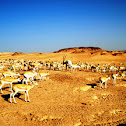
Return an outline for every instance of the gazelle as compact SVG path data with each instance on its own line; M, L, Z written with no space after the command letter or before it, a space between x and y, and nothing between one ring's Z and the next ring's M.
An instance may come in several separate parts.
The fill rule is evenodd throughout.
M116 83L116 77L119 75L117 74L112 74L113 84L114 86Z
M40 71L38 70L40 69L42 65L38 62L36 62L32 64L34 72L36 69L36 71Z
M80 66L75 64L74 65L72 64L69 69L69 72L71 70L72 72L72 69L77 71L77 69L80 69Z
M4 65L0 65L0 70L4 70L2 69L6 67Z
M1 81L1 86L0 87L2 95L3 93L2 88L4 84L10 84L11 92L12 90L12 84L13 82L17 82L21 81L19 78L17 79L12 78L8 77L10 78L2 78Z
M91 65L89 64L90 63L86 64L86 69L88 72L91 68Z
M24 73L24 75L29 82L30 78L33 80L34 76L37 76L37 72L32 72L28 71Z
M118 71L118 68L114 65L115 66L110 66L109 71L110 72L114 72Z
M125 71L126 69L126 67L124 66L120 66L119 70L121 71Z
M91 70L92 72L96 71L96 65L92 64L91 66Z
M8 76L12 77L16 76L20 76L20 74L19 73L15 73L11 71L7 71L3 73L4 77L6 78Z
M86 64L82 63L80 66L81 70L84 70L86 68Z
M14 103L17 103L14 97L19 91L25 91L25 102L27 102L26 98L26 94L28 98L28 102L30 102L28 91L34 87L36 85L37 85L39 84L35 81L33 81L33 85L19 84L17 84L13 86L13 91L10 95L10 101L12 104L12 96L14 100Z
M99 78L100 82L101 86L100 84L100 89L103 88L103 84L105 83L105 88L107 88L107 81L110 80L110 77L101 77Z
M62 71L63 69L63 64L59 62L57 62L57 69Z
M28 82L30 82L31 85L31 79L29 80L27 78L23 78L22 83L23 85L24 83L28 85Z
M12 68L14 71L15 73L15 71L20 69L21 66L18 62L17 64L13 64L12 67Z
M50 69L51 65L50 62L46 62L45 65L45 69Z
M103 66L100 66L100 72L99 70L100 74L103 72L105 73L106 71L106 66L105 65L101 65Z
M57 67L57 62L51 62L50 65L50 70L52 68L54 71Z
M66 60L65 62L66 55L64 55L63 58L63 65L66 64L66 70L67 68L67 67L71 67L72 66L72 62L70 60Z
M50 74L48 73L39 73L39 75L40 79L44 80L45 79L46 81L46 76Z
M125 78L126 74L125 70L122 74L121 72L121 77L124 78Z

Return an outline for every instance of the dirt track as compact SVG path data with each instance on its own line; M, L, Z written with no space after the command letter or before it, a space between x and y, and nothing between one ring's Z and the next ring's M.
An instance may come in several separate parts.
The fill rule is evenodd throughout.
M106 77L107 73L101 75L100 73L83 71L77 71L72 72L66 71L60 71L46 70L42 69L38 72L49 72L49 80L45 81L38 81L38 86L36 86L32 89L29 92L31 102L25 102L24 99L25 98L24 93L18 93L15 98L18 104L11 103L9 102L10 92L7 86L3 88L4 94L0 94L0 126L6 126L10 125L11 126L24 125L31 126L29 125L56 126L78 126L91 125L89 126L96 125L113 125L115 126L121 124L126 124L126 79L122 80L118 80L115 86L112 85L112 80L108 81L107 89L100 90L99 85L99 77L104 75ZM97 63L109 63L113 62L117 63L122 62L126 63L125 55L121 56L96 56L98 55L91 56L85 55L85 58L83 58L83 54L67 54L67 59L73 60L71 62L85 61ZM62 61L63 54L51 53L53 54L35 54L36 56L32 54L15 56L1 56L1 58L5 58L31 59L35 60L39 59L40 60L44 60L48 59Z

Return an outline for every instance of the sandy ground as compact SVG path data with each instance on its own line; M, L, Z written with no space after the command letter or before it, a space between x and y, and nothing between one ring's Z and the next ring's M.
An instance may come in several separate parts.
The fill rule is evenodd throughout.
M32 126L71 126L94 126L92 125L101 126L116 126L120 124L126 124L126 78L123 80L118 79L114 87L112 83L112 80L108 81L107 89L100 89L99 76L105 76L109 73L103 73L101 74L96 72L86 71L71 71L73 72L65 71L60 71L46 70L43 68L38 72L49 72L49 75L47 81L37 81L39 84L29 91L30 98L31 102L24 102L25 96L23 92L17 94L15 97L17 104L11 103L9 102L10 98L9 84L3 87L3 94L0 94L0 126L15 126L19 125L24 126L22 125ZM118 64L122 62L126 64L126 54L119 55L115 56L108 54L105 55L85 53L71 53L66 52L62 53L53 53L45 54L47 53L38 54L40 53L30 54L24 54L16 55L12 56L12 54L3 54L5 55L0 54L0 59L7 59L11 58L16 59L28 59L44 61L48 60L55 61L62 61L64 53L68 56L65 58L70 60L74 63L81 61L81 62L100 63L100 64L107 63L113 63Z

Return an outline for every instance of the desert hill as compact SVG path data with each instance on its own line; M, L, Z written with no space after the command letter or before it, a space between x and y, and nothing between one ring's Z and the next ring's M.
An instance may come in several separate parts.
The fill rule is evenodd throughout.
M98 63L108 63L112 62L119 63L121 62L126 63L126 51L112 51L104 50L98 47L75 47L71 48L67 48L61 49L57 51L50 53L23 53L19 52L11 53L0 53L0 59L23 59L34 60L47 61L54 61L63 62L63 56L66 55L66 60L70 60L73 62L71 63L76 63L80 61L81 62L92 62L97 64Z
M13 56L24 55L24 53L20 52L16 52L11 55Z
M104 50L98 47L70 47L72 48L67 48L61 49L57 51L52 52L55 53L72 53L70 54L75 53L86 53L95 54L93 53L97 54L95 53L102 55L110 54L114 56L119 55L123 55L121 54L126 53L126 51L112 51Z
M121 55L125 54L126 53L126 49L125 51L112 51L104 50L99 47L71 47L69 48L64 48L57 51L51 52L54 53L63 53L67 54L65 53L72 54L79 54L79 53L83 54L87 54L90 55L88 54L94 55L92 54L103 55L109 55L109 54L114 56ZM37 56L45 54L52 54L50 53L40 53L42 52L34 53L29 53L17 52L11 53L13 52L2 52L4 53L0 53L0 56L15 56L13 57L18 56L29 55L33 55Z
M97 51L103 51L101 48L97 47L70 47L72 48L67 48L61 49L57 51L53 52L56 53L63 53L67 52L72 53L79 53L90 52L94 51L92 52Z

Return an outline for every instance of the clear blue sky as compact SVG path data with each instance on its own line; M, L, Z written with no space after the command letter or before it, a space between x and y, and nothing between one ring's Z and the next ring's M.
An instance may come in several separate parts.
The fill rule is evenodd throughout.
M47 53L51 52L56 51L63 48L76 47L85 46L83 47L92 46L99 47L103 49L110 50L126 50L126 0L0 0L0 52L25 52L23 53L38 52Z

